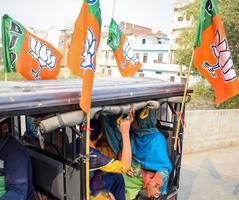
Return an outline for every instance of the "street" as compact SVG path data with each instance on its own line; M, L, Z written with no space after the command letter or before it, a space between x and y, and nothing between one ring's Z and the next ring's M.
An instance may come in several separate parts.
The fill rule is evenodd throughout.
M239 146L234 146L232 147L215 150L197 153L184 155L183 157L179 193L179 200L238 200L239 198Z

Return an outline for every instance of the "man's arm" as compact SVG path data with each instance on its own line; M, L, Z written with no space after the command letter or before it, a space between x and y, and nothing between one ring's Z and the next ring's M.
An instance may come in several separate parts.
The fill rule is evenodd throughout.
M122 150L121 159L119 159L123 162L124 166L124 171L128 171L131 167L132 155L131 149L130 138L129 134L131 122L129 118L128 120L127 118L125 119L121 119L120 122L119 128L122 138L123 145Z
M29 183L28 170L30 170L28 164L29 166L29 163L28 158L26 154L20 150L18 151L11 152L5 161L5 171L4 169L5 174L6 192L0 199L1 200L25 200L27 199L28 187Z

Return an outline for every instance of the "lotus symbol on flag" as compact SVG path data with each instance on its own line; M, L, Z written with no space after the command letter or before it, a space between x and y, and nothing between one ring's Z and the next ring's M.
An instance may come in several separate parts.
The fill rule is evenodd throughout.
M135 65L139 62L138 58L136 54L133 50L128 41L129 40L125 40L122 50L122 53L125 58L125 62L122 64L122 68L125 68L126 64L129 63L133 65Z
M44 67L49 71L53 70L55 66L56 62L56 56L52 55L52 52L43 44L38 40L32 37L30 37L30 49L29 53L34 59L38 61L39 65L37 70L36 71L32 69L31 75L33 76L35 80L41 80L40 73Z
M90 5L94 5L97 1L98 0L88 0L88 2Z
M92 31L89 27L87 33L87 37L84 44L85 44L85 49L83 53L82 52L82 56L84 59L81 63L81 68L86 69L90 68L89 69L93 70L94 73L95 71L95 67L93 63L93 59L95 55L96 49L96 40Z
M219 30L218 31L217 29L216 34L215 44L211 46L213 53L214 57L216 58L217 62L215 65L212 65L207 62L204 62L203 67L208 70L208 71L214 79L215 78L217 77L215 70L220 69L221 71L222 76L225 82L228 82L233 80L236 79L236 74L235 70L233 66L233 63L231 55L226 38L225 38L221 40L221 36Z

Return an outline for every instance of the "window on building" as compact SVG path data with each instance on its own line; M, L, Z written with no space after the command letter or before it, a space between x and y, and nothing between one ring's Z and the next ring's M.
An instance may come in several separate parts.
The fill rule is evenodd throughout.
M139 77L144 77L145 76L144 73L139 73Z
M164 54L160 53L158 55L158 62L161 63L163 62L163 55Z
M107 74L107 76L111 76L112 74L112 70L110 69L108 69Z
M157 71L154 73L159 74L161 75L163 73L161 71Z
M163 63L163 54L162 53L158 53L157 59L154 60L154 63Z
M146 39L144 37L142 40L142 44L146 44Z
M111 60L114 60L114 53L112 53L111 56Z
M188 15L186 15L186 20L189 21L190 21L191 17Z
M178 18L179 23L180 22L183 21L183 17L181 16L179 17Z
M148 59L148 53L144 53L143 56L143 63L147 63Z
M138 53L136 53L136 55L139 61L140 57L140 54Z
M106 51L105 54L105 59L108 59L109 57L109 51Z
M175 77L174 76L170 76L170 82L174 82L175 81Z

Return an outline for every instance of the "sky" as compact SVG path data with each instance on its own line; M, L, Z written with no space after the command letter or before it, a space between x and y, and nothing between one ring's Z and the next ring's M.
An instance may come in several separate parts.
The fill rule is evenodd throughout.
M80 10L83 0L0 0L0 15L8 14L13 18L20 22L27 27L33 27L37 29L46 29L50 27L54 26L60 29L64 28L70 22L74 22L79 14ZM115 6L114 17L117 22L123 21L140 25L150 27L155 31L160 30L166 34L170 34L172 14L172 10L173 0L115 0ZM105 26L109 25L110 20L112 16L113 6L114 0L101 0L100 2L102 14L103 25Z

